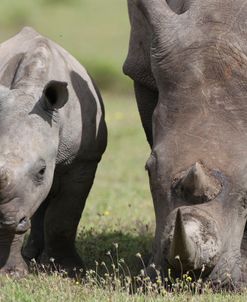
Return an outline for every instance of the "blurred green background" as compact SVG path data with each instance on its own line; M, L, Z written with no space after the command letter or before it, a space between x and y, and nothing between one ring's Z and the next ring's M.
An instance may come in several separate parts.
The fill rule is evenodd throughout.
M122 74L122 65L126 55L128 46L129 27L129 23L127 11L127 0L1 0L0 9L0 41L2 42L19 31L23 26L28 25L33 27L42 34L50 38L62 46L78 59L89 71L94 78L101 89L119 93L126 94L131 91L131 85L129 79Z

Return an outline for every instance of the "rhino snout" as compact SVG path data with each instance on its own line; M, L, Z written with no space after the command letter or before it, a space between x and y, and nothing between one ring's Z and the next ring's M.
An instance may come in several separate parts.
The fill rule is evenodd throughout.
M31 225L30 220L23 210L18 207L19 200L20 199L16 198L9 202L2 205L0 205L0 230L13 233L20 234L25 232L29 229Z

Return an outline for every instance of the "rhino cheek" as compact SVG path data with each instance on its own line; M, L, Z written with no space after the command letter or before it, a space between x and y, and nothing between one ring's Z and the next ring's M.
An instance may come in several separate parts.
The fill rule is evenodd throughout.
M53 175L54 171L52 169L51 171L47 172L46 178L44 182L38 186L34 185L31 181L29 188L26 191L24 195L23 203L23 207L25 210L26 214L28 218L31 218L36 211L44 200L45 200L50 191L53 181Z
M213 270L208 277L211 282L216 284L220 281L221 285L232 284L237 284L243 277L242 273L246 274L245 273L242 267L241 258L241 252L242 254L241 246L246 219L241 215L234 215L236 216L231 218L233 219L229 219L228 224L228 228L225 224L225 233L224 231L225 239L224 244L220 258L215 266Z
M21 199L19 198L14 198L8 202L1 205L0 206L0 230L3 234L3 232L8 233L15 233L19 224L21 223L22 227L22 233L27 230L30 226L30 222L26 215L26 211L23 207L23 203Z

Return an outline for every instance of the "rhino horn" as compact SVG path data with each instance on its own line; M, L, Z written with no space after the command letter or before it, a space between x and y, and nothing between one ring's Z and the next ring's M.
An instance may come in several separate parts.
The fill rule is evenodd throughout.
M219 182L212 176L208 176L201 164L197 162L190 168L186 174L179 182L177 186L176 190L181 197L190 198L201 198L204 202L212 199L219 193L221 186Z
M191 239L187 236L183 220L182 213L180 209L177 210L174 232L174 233L172 241L170 248L169 262L175 264L177 266L178 262L174 260L179 256L180 259L183 264L190 266L194 264L196 257L196 249L195 245Z

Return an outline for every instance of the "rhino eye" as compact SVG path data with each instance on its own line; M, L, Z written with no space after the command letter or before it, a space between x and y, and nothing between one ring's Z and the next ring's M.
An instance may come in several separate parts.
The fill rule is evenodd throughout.
M40 184L44 179L45 174L46 170L46 165L44 160L41 160L35 170L36 170L34 176L34 181L36 184Z
M44 176L46 169L45 165L44 167L41 168L38 173L40 176Z

